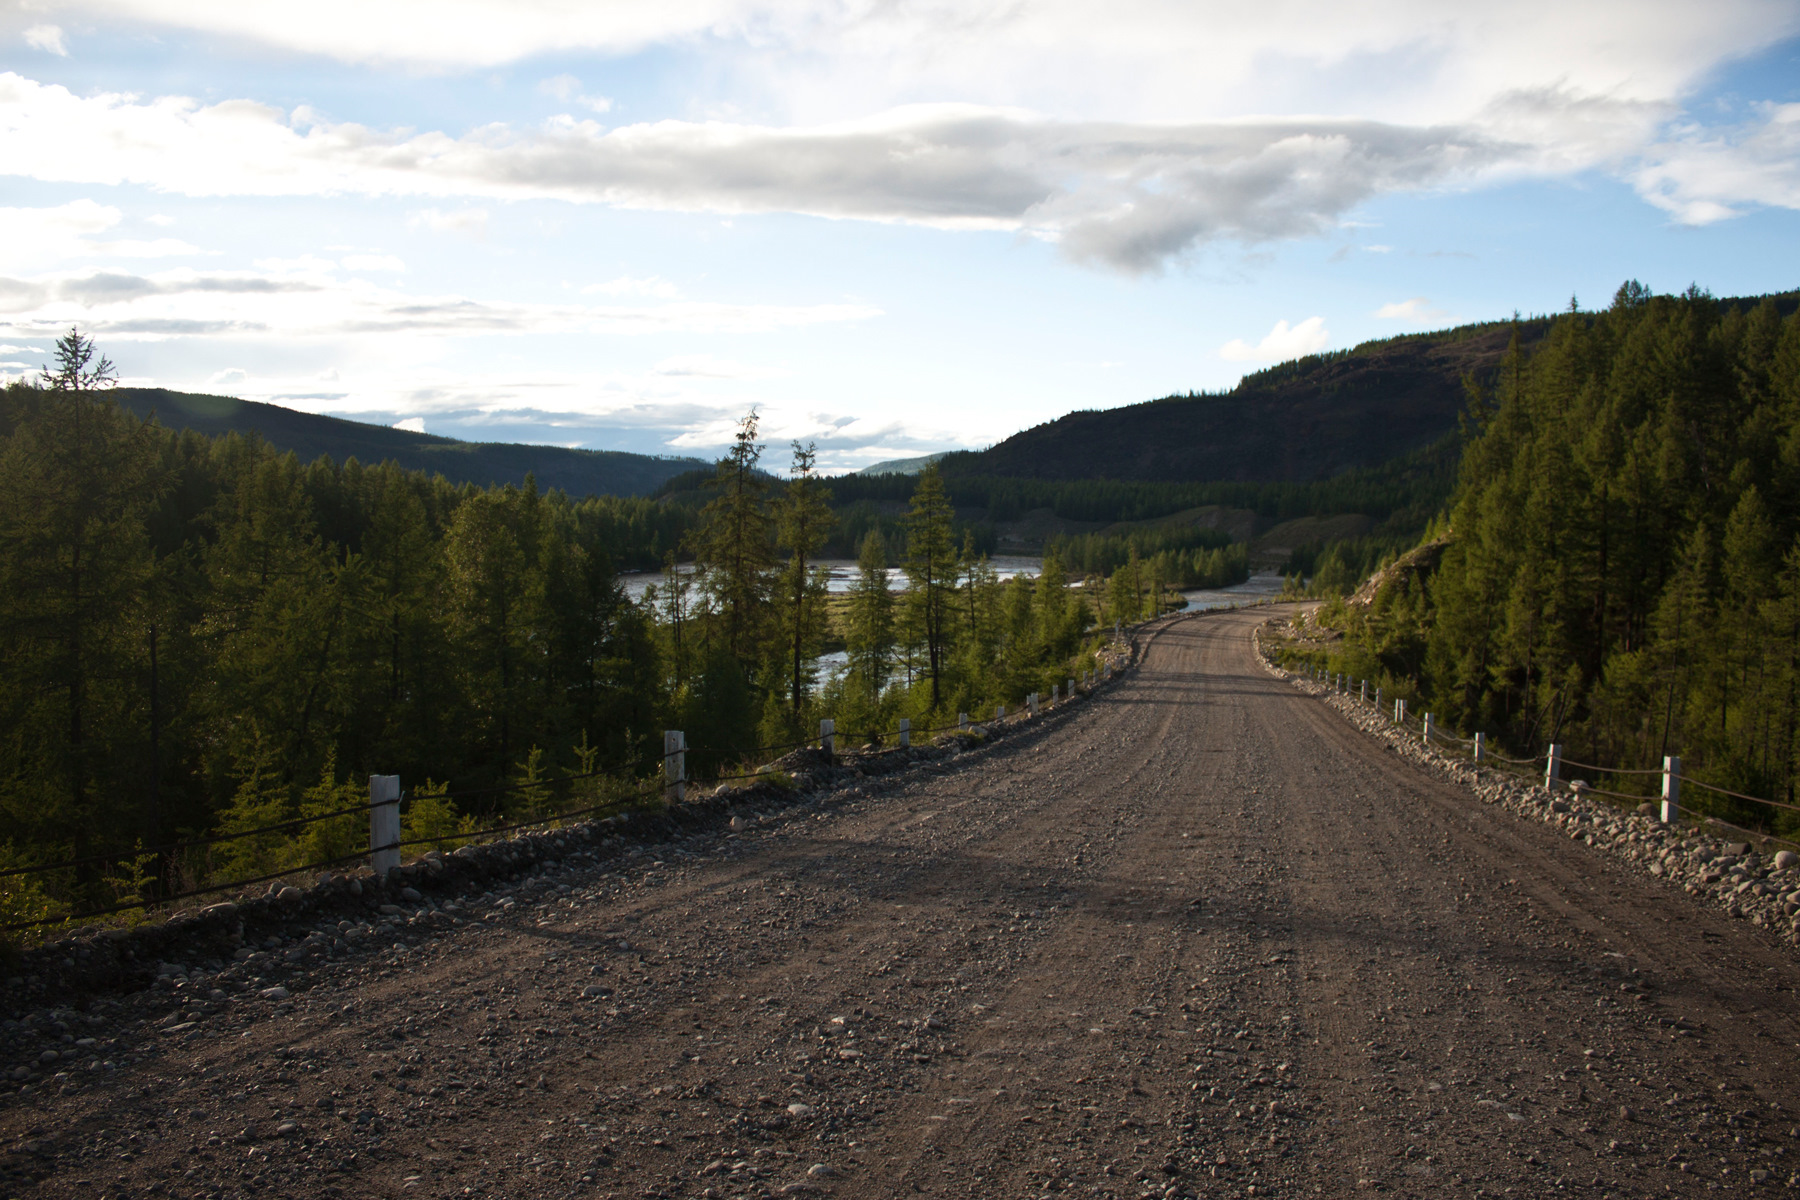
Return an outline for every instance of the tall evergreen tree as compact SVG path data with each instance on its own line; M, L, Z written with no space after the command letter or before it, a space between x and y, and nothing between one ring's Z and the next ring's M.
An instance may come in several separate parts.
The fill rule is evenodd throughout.
M947 655L959 560L954 539L954 513L937 463L930 464L921 473L906 520L908 540L905 568L911 587L907 602L916 615L925 654L927 674L930 682L930 704L933 712L941 707L942 671Z
M715 496L704 508L691 542L701 574L701 588L721 621L724 652L741 664L753 664L760 658L767 625L775 557L772 518L766 503L767 478L757 469L763 447L757 440L759 416L753 411L740 420L733 445L705 485Z
M895 641L893 597L890 590L885 542L878 530L870 530L863 540L858 559L858 576L850 591L846 641L851 673L867 687L870 705L878 700L886 684L893 659Z
M166 481L153 433L104 395L113 382L112 366L75 328L55 344L56 367L44 369L43 387L30 401L35 413L0 445L0 695L7 730L0 786L9 824L30 831L34 839L85 854L98 838L145 831L149 806L149 696L140 681L150 645L144 605L155 562L144 522Z
M791 554L781 574L779 589L783 633L790 677L791 712L796 718L802 712L812 675L810 664L824 635L826 587L816 568L815 558L831 534L835 521L830 505L831 492L819 479L816 468L816 445L794 442L790 479L773 507L779 543Z

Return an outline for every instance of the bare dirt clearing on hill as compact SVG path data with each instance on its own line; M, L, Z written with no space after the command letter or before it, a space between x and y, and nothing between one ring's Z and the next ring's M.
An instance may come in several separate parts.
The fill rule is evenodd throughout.
M1410 766L1256 664L1248 635L1263 613L1178 618L1148 639L1144 664L1108 692L960 764L867 784L848 801L526 882L489 914L414 948L322 971L288 1000L222 996L218 1011L97 1084L12 1101L0 1116L12 1193L53 1196L980 1196L1344 1195L1362 1188L1420 1197L1487 1193L1643 1196L1796 1186L1800 966L1765 934Z

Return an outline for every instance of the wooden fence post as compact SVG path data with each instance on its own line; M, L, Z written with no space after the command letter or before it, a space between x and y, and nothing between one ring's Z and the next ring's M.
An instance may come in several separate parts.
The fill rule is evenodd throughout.
M686 780L685 765L685 736L683 731L666 730L664 737L664 759L665 797L671 802L680 803L685 801Z
M899 719L898 744L902 749L910 746L910 719L906 718Z
M1398 725L1404 725L1406 717L1406 701L1404 697L1395 700L1394 715L1394 723Z
M1548 748L1546 758L1545 788L1554 791L1560 781L1562 749L1562 745L1553 743Z
M1066 680L1066 684L1067 696L1072 700L1076 694L1076 681L1072 678Z
M959 712L958 717L958 727L960 731L968 731L970 722L967 712Z
M1428 746L1431 742L1434 730L1434 714L1428 711L1424 715L1422 723L1422 742Z
M1485 736L1483 732L1477 731L1473 736L1472 759L1475 764L1480 765L1485 759Z
M1006 706L1003 704L996 706L995 720L998 722L1004 720L1006 713Z
M820 746L828 757L835 757L835 723L833 718L822 718L819 724L819 736Z
M1679 756L1665 756L1662 786L1661 821L1666 824L1675 824L1679 816L1679 809L1681 760Z
M371 775L369 779L370 819L369 847L370 851L370 864L378 877L400 865L400 852L396 845L400 840L400 778L395 775Z
M1034 692L1027 696L1027 706L1030 717L1035 718L1038 714L1038 694Z

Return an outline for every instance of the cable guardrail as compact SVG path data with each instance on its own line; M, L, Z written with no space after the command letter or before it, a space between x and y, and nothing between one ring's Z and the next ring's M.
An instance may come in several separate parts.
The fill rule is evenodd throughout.
M1653 775L1660 776L1666 772L1662 769L1633 769L1613 768L1575 761L1564 758L1559 758L1560 766L1589 770L1616 775L1648 776Z
M1502 770L1521 778L1530 778L1533 769L1543 766L1543 785L1552 788L1563 782L1562 772L1570 769L1596 772L1602 775L1622 777L1661 777L1664 781L1663 795L1659 797L1595 787L1585 781L1573 781L1580 792L1638 803L1661 799L1670 820L1679 809L1680 788L1684 784L1747 803L1800 813L1800 805L1739 792L1693 778L1681 771L1679 756L1670 756L1662 768L1610 767L1563 758L1560 745L1552 745L1547 753L1525 758L1513 758L1493 751L1481 733L1470 739L1440 730L1429 712L1420 717L1408 711L1403 698L1397 698L1389 722L1429 744L1434 742L1447 747L1468 747L1477 765ZM1347 674L1309 665L1303 670L1306 680L1334 695L1344 695L1361 704L1369 700L1367 680L1355 680ZM1757 836L1786 841L1778 836L1745 829L1708 814L1701 814L1704 819ZM1381 687L1374 688L1374 705L1381 712Z

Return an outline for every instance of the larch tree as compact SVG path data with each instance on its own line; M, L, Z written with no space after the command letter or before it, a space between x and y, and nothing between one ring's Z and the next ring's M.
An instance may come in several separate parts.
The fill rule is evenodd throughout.
M930 679L931 708L935 712L941 704L941 678L948 645L960 562L954 539L954 512L937 463L932 463L921 473L905 523L908 537L905 569L911 588L908 600L916 615L925 652L927 673Z
M797 718L802 711L813 674L810 665L825 632L825 606L827 587L816 569L816 556L828 539L837 522L830 506L831 494L816 472L816 445L794 442L790 479L774 504L778 543L789 551L790 558L781 571L779 594L784 651L788 659L791 714Z
M732 446L705 485L714 495L702 511L691 543L701 574L701 588L721 622L724 652L743 666L759 660L768 621L771 586L776 564L772 517L766 504L767 478L757 470L763 447L757 440L759 417L754 410L741 419Z
M872 705L879 699L893 661L895 646L894 601L889 585L886 544L878 530L870 530L863 540L858 558L858 574L850 592L846 642L851 671L868 689L868 699Z

